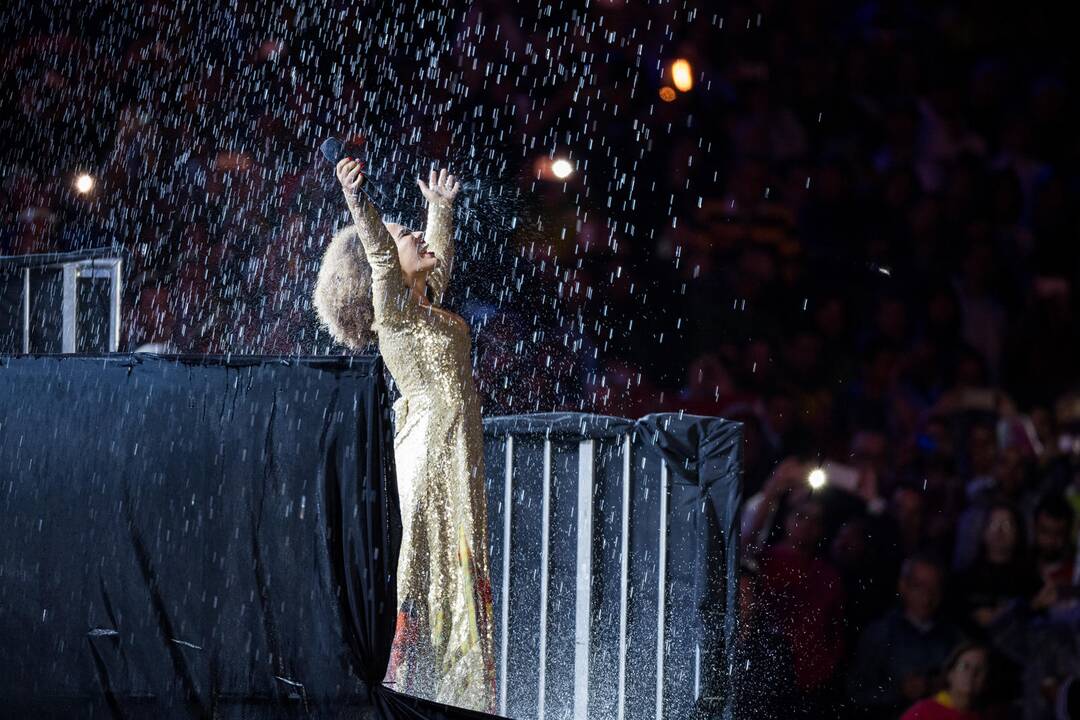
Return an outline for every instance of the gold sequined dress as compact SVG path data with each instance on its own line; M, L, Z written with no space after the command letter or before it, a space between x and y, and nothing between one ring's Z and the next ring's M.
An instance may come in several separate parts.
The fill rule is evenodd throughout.
M381 355L402 394L395 404L395 458L403 531L397 578L398 608L397 626L386 682L401 691L460 707L493 713L495 701L494 652L480 405L472 377L470 328L461 317L438 306L447 285L453 257L452 208L447 204L429 203L425 241L438 260L428 279L432 302L423 306L411 297L400 270L396 246L372 205L362 199L349 204L371 271L375 330Z

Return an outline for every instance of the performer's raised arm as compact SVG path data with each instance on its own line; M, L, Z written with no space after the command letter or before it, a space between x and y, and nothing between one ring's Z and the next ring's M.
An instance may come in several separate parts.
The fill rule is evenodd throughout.
M314 305L320 319L336 340L355 350L362 350L374 341L372 322L383 322L402 305L401 300L406 288L396 245L376 210L359 190L363 179L358 163L344 158L337 166L337 173L354 223L335 234L322 259L314 294Z
M346 157L337 164L337 175L342 186L346 201L372 271L373 286L379 283L391 283L394 290L403 289L403 279L395 240L390 234L379 215L377 210L360 190L364 178L359 163Z
M454 257L453 203L461 187L453 175L448 174L446 169L441 169L437 174L435 170L430 171L428 184L419 178L417 182L421 191L428 203L427 220L424 236L428 247L436 254L437 262L427 279L427 283L431 291L431 302L436 305L440 304L449 283Z

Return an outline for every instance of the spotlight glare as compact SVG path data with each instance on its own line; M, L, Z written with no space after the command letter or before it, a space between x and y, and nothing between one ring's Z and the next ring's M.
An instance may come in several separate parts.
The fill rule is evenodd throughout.
M574 169L573 165L568 160L560 158L555 160L551 163L551 171L554 176L560 180L565 179L573 173Z
M87 194L93 189L95 182L93 177L85 173L78 176L75 182L75 188L78 193L83 194Z
M682 92L687 92L692 89L694 83L692 73L692 69L690 63L685 59L680 58L673 62L671 68L671 73L672 81L676 89Z
M666 102L670 102L674 101L676 97L676 93L671 87L667 86L662 86L659 92L659 95L662 100Z
M808 475L807 480L812 489L818 489L824 486L827 479L825 471L821 468L814 468Z

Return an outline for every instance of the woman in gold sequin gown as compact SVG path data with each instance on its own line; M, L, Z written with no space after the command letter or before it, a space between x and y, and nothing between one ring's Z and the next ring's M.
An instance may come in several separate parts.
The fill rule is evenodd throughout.
M360 191L363 178L359 165L346 157L336 168L356 229L338 233L325 254L315 292L315 306L324 323L338 339L356 350L366 347L373 331L384 361L402 394L395 404L395 457L403 530L397 577L398 609L397 626L386 681L395 689L455 706L493 713L496 689L480 408L471 373L471 335L466 321L439 306L453 261L452 205L460 187L445 169L418 184L428 203L427 226L424 234L384 221Z

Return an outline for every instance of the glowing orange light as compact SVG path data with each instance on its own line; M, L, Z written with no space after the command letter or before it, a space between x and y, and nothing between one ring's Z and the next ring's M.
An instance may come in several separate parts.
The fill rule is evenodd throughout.
M666 102L670 102L674 101L676 97L676 93L670 86L664 86L660 88L659 94L661 99Z
M686 59L676 59L671 66L671 75L674 86L681 92L687 92L692 89L694 83L691 65Z

